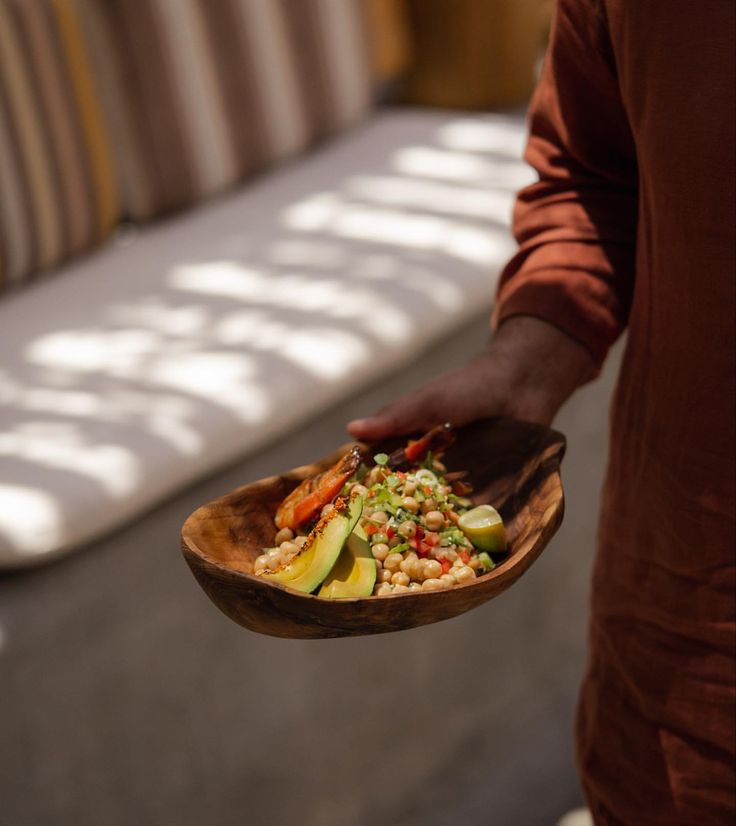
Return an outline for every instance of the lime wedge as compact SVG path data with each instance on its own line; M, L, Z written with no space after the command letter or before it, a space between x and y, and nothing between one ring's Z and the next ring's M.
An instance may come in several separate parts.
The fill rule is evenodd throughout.
M506 551L506 534L502 519L498 512L491 505L480 505L468 511L459 518L458 526L466 537L470 540L475 547L483 551L494 553Z

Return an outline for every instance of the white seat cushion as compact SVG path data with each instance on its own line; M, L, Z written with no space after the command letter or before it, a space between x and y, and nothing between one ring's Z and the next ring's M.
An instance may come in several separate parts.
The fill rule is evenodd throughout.
M377 115L357 130L223 198L161 224L122 233L113 244L0 304L3 353L0 369L0 564L9 567L51 558L111 530L193 480L258 447L384 373L393 370L491 304L497 272L514 248L508 227L514 191L530 179L520 159L524 136L523 119L510 116L461 116L432 112L395 110Z

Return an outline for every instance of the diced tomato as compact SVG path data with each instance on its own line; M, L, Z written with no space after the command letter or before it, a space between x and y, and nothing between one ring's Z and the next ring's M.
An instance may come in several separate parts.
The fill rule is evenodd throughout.
M469 563L470 559L470 552L465 549L464 549L459 552L460 559L461 558L466 565Z
M417 548L417 553L419 558L426 558L429 554L429 552L426 546L422 545Z
M370 536L378 532L378 526L374 524L368 524L365 528L365 532Z
M419 544L416 538L412 537L407 540L407 541L411 548L415 549L416 550L417 549Z
M416 526L415 533L416 538L420 540L424 537L425 533L423 528L419 526Z
M389 527L386 532L387 535L389 539L393 538L395 536L396 532L395 528Z
M369 490L368 494L369 498L374 497L376 494L377 493L373 490Z
M425 485L423 489L424 493L427 495L431 495L433 491L431 486L427 485Z
M422 540L419 544L419 549L418 549L421 554L425 556L429 554L430 550L430 546Z
M435 546L439 543L440 539L439 534L432 532L427 532L424 536L424 540L427 544L431 546Z
M447 516L449 517L451 521L457 524L459 520L459 516L455 511L451 510L447 512Z
M442 572L444 573L448 573L452 567L452 563L446 558L441 560Z
M404 450L404 454L407 460L412 461L418 458L421 452L421 445L419 444L421 440L409 440Z

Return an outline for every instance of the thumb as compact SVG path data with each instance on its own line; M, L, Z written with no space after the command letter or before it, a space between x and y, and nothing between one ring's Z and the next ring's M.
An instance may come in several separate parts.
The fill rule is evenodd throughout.
M347 429L353 438L365 441L377 441L402 432L398 421L388 408L372 416L353 420L347 424Z
M426 406L422 404L421 396L409 395L384 408L372 416L354 420L348 423L347 428L350 434L355 438L368 441L375 441L424 429L428 423Z
M397 400L372 416L351 421L347 426L349 433L355 438L368 441L374 441L424 430L444 420L441 415L445 412L436 410L437 392L433 382L426 386Z

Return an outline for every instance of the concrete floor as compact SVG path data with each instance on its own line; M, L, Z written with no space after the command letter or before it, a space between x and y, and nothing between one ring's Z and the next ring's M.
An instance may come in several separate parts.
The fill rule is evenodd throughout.
M484 344L485 318L408 370L342 405L292 435L179 496L117 534L47 569L0 578L0 823L4 826L170 824L181 826L287 826L359 826L378 823L388 826L546 826L581 800L573 764L572 732L576 689L584 664L586 603L606 445L607 407L618 355L613 356L602 379L579 392L555 423L570 439L562 474L567 496L566 521L545 554L511 591L469 614L434 626L377 637L305 642L276 640L243 631L220 615L196 585L178 552L178 529L193 508L239 484L314 459L345 439L344 422L382 405L401 390L459 362Z

